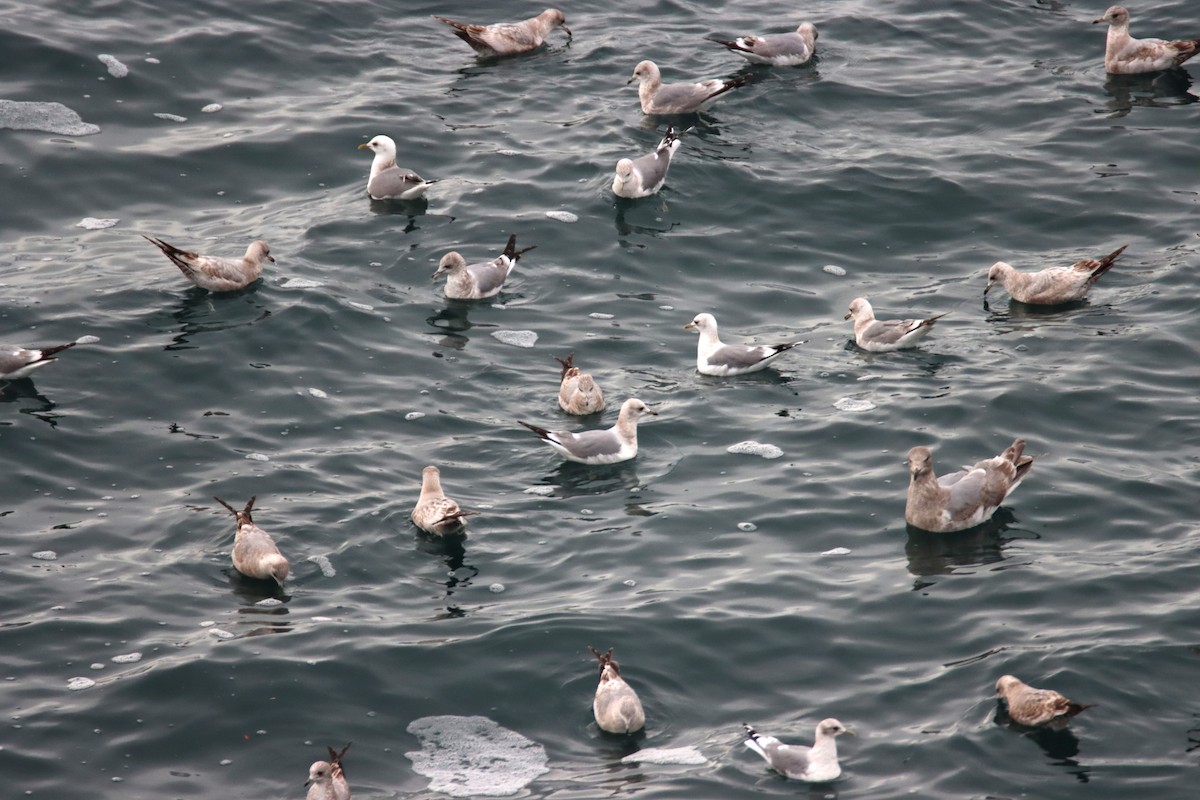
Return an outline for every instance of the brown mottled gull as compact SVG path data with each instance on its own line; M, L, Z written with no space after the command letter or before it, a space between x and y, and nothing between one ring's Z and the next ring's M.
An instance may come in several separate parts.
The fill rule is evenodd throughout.
M1100 259L1083 259L1068 267L1053 267L1031 273L1023 273L1004 262L996 262L989 270L987 284L984 291L985 297L996 282L1001 283L1013 299L1023 303L1038 305L1055 305L1068 303L1084 299L1090 289L1113 265L1118 256L1127 248L1126 244Z
M576 415L589 415L603 410L605 406L603 394L591 375L574 366L572 353L565 359L556 359L562 366L561 380L558 398L559 405L565 412Z
M1091 706L1073 702L1056 691L1031 687L1012 675L1003 675L996 681L996 693L1006 704L1009 717L1015 722L1030 727L1039 726L1064 727L1067 721Z
M445 495L440 483L440 470L435 466L426 466L423 471L420 497L411 514L412 521L419 528L431 534L442 536L464 533L467 524L466 517L479 513L462 510L457 502Z
M836 719L829 718L820 722L816 728L814 746L809 746L785 744L773 736L763 736L747 723L743 725L749 738L744 742L745 746L762 756L772 768L791 779L813 782L825 782L835 780L841 773L835 737L843 733L855 734Z
M745 84L748 78L741 76L730 79L712 79L700 82L663 84L659 67L652 61L644 60L637 65L627 84L639 81L639 98L644 114L681 114L698 112L704 109L719 95Z
M658 413L636 398L630 398L625 401L620 410L617 422L611 429L591 430L578 433L566 431L553 431L518 420L520 424L531 430L566 459L580 463L595 465L619 463L636 457L638 451L637 432L638 419L645 413L654 415Z
M613 651L611 647L603 654L593 647L589 646L589 650L596 656L600 665L599 682L596 689L593 705L594 717L598 726L606 732L617 734L630 734L641 730L645 725L645 713L636 691L621 677L619 663L612 657Z
M450 26L455 34L469 45L481 56L494 56L515 55L531 51L541 46L546 36L557 27L561 27L570 38L573 34L566 24L563 12L557 9L550 8L532 18L516 23L499 23L487 25L461 23L438 15L433 17Z
M342 764L342 759L352 743L349 743L338 752L331 747L327 747L330 757L328 762L322 760L314 762L309 768L309 778L305 785L309 787L305 800L350 800L351 794Z
M807 63L815 53L815 44L818 37L818 32L813 24L804 22L793 32L739 37L733 40L726 40L710 37L710 40L722 45L753 63L777 66L795 66Z
M394 139L385 135L376 135L368 142L358 145L357 149L369 150L374 153L367 186L368 195L375 200L414 200L423 196L428 188L436 181L427 181L410 169L399 167L396 163L397 148Z
M289 564L270 535L253 523L251 513L256 497L252 496L242 511L238 511L218 497L213 496L215 500L236 516L237 523L234 546L231 553L233 565L238 572L249 577L265 580L273 580L281 587L289 572Z
M536 244L517 251L515 233L509 239L503 253L491 261L468 265L464 258L455 250L444 255L432 277L436 280L443 275L448 275L444 294L451 299L481 299L497 295L522 254L536 248Z
M1025 440L1018 438L1000 454L959 471L936 477L931 452L926 446L913 447L908 454L908 463L911 476L905 511L905 519L910 525L927 531L942 532L965 530L987 521L1033 467L1034 457L1023 455Z
M853 299L844 319L854 318L854 331L856 344L862 349L875 352L883 352L912 347L929 332L936 321L946 314L940 314L926 319L876 320L871 304L863 297Z
M713 314L701 313L683 328L696 330L700 333L697 348L697 370L703 374L722 377L744 374L764 369L779 356L804 342L800 341L770 345L725 344L719 339L717 323Z
M241 259L231 259L205 255L180 249L159 239L142 235L143 237L159 248L174 265L195 285L213 292L225 292L243 289L261 277L264 261L275 262L265 241L260 240L252 242Z
M1133 74L1166 70L1180 65L1200 52L1200 39L1173 41L1152 38L1136 40L1129 32L1130 14L1123 6L1111 6L1102 17L1093 20L1094 24L1108 22L1104 64L1107 72L1114 74Z

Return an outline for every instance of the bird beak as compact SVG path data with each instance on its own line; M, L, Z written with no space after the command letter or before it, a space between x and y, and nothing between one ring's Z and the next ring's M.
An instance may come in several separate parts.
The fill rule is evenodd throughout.
M844 315L843 320L848 320L853 316L853 312L848 312Z
M648 406L645 407L645 412L656 416L660 413Z
M992 287L996 281L989 281L985 287L984 294L985 298Z
M565 23L559 26L567 33L568 37L573 38L573 33Z
M276 263L276 261L274 257L270 255L267 255L267 259L272 263Z
M693 322L688 322L690 323L683 325L683 329L687 330L694 329L696 328L696 324Z
M632 83L637 79L637 75L633 75L628 81L627 79L626 85L628 85Z
M857 733L855 729L847 727L844 732L848 735L853 736L857 736Z
M1092 20L1092 24L1094 24L1101 23L1106 21L1104 17L1103 17Z
M439 267L432 275L431 279L435 280L443 274L443 270Z
M369 150L370 148L368 144L366 143L362 143L357 146L357 149L364 150Z

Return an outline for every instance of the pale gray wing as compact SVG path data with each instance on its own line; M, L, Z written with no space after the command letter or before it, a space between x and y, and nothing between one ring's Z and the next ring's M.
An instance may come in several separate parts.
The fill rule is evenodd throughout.
M589 459L615 455L621 450L622 442L615 430L605 430L587 431L569 436L563 435L559 443L575 457L581 459Z
M720 366L736 369L743 369L751 367L780 352L778 348L763 346L725 345L709 355L707 360L708 364L715 367Z
M969 471L960 471L937 477L939 485L950 490L950 495L946 510L950 513L952 519L969 515L984 502L984 492L987 480L986 472L981 469L973 469Z
M672 149L668 147L633 160L633 170L638 176L642 190L656 191L665 181L672 155Z
M861 337L864 342L870 342L887 345L895 344L917 327L918 320L875 320L862 331Z
M383 170L368 182L368 193L375 198L392 198L399 197L405 193L422 185L424 181L415 171L395 166Z
M775 769L786 774L800 775L805 773L809 767L809 755L811 748L807 746L773 743L766 748L769 762Z
M715 92L703 85L692 83L662 84L654 96L654 106L664 113L686 113L698 110Z
M747 50L762 58L772 60L783 59L801 61L805 60L811 56L811 51L806 41L797 32L781 34L774 34L751 37L747 37L743 40L738 40L739 44L748 45Z
M35 352L23 347L12 345L0 345L0 375L8 374L38 360Z
M494 261L468 265L467 269L481 294L487 295L498 291L503 285L510 271L511 263L504 259L506 264L498 264Z

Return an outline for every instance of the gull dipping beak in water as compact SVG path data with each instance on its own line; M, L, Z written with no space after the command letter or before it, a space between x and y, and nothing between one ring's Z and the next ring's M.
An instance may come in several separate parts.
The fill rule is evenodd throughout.
M594 718L598 726L606 732L616 734L632 734L643 729L645 725L644 709L636 692L621 676L619 663L612 657L613 651L611 647L603 654L589 645L589 649L599 662L600 666L599 682L596 689L593 705Z
M215 495L214 499L234 515L237 522L234 544L231 555L233 565L238 572L249 577L264 580L274 580L281 588L289 572L289 564L269 534L254 524L250 515L257 496L252 496L242 511L238 511Z

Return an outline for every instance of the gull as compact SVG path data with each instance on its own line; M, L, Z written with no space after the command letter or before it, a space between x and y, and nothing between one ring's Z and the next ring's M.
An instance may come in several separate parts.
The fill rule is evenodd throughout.
M773 736L762 736L748 724L742 724L749 738L744 742L745 746L762 756L772 768L789 778L812 782L825 782L834 780L842 773L838 761L835 737L841 733L855 734L835 718L827 718L819 723L816 728L814 746L809 746L785 744Z
M72 342L56 346L37 348L28 348L17 345L0 344L0 380L16 380L27 377L33 372L57 360L56 354L80 344L85 344L99 341L96 337L85 336Z
M550 8L532 18L516 23L500 23L488 25L466 24L434 14L434 18L452 27L455 34L469 45L481 56L500 56L520 54L531 51L541 46L546 36L557 27L561 27L571 39L573 34L566 24L563 12L557 9Z
M717 323L712 314L700 313L689 323L682 327L699 331L696 366L700 373L713 376L730 376L754 372L763 369L783 353L804 342L800 341L770 345L756 345L724 344L719 340Z
M434 181L427 181L411 170L396 166L396 143L391 137L384 135L377 135L367 142L358 145L357 149L374 151L374 155L367 186L368 195L374 200L385 200L389 199L410 200L420 198Z
M668 127L665 135L653 152L635 159L623 158L617 162L612 187L614 194L627 198L637 198L649 196L659 191L664 184L673 154L680 146L679 137L691 130L691 127L677 134L673 127Z
M1009 717L1019 724L1031 727L1047 725L1056 728L1065 727L1067 721L1091 706L1075 703L1054 690L1031 687L1012 675L1003 675L996 681L996 695L1003 699L1007 707Z
M341 761L344 755L353 743L349 743L338 752L331 747L327 747L330 757L328 762L322 760L314 762L310 767L308 780L305 785L309 788L305 800L350 800L351 794L344 772Z
M1136 39L1129 34L1130 14L1123 6L1111 6L1101 18L1093 19L1093 24L1107 22L1109 26L1107 34L1104 64L1107 72L1113 74L1136 74L1170 69L1180 65L1200 52L1200 39L1173 41L1152 38Z
M814 54L818 32L811 23L804 22L794 32L740 37L733 40L711 39L747 59L751 63L779 66L797 66L808 62Z
M905 518L909 524L926 531L947 532L964 530L985 522L1018 486L1033 466L1034 457L1023 455L1025 440L1018 438L1000 454L959 471L936 477L931 452L927 447L920 446L910 449L907 458L911 479L907 495Z
M213 292L224 292L244 289L260 277L265 259L275 263L266 241L258 240L251 243L242 258L238 260L200 254L180 249L160 239L142 236L159 248L174 265L195 285Z
M257 496L252 496L242 511L238 511L219 498L214 496L215 500L236 516L237 523L234 546L231 553L233 565L238 572L249 577L265 580L274 580L281 588L289 572L289 564L269 534L253 523L251 516L251 511Z
M996 262L988 271L988 282L984 290L985 298L995 283L1000 281L1013 299L1023 303L1041 305L1054 305L1083 300L1091 288L1103 274L1110 270L1118 256L1126 249L1125 245L1100 259L1083 259L1068 267L1053 267L1032 273L1021 273L1005 262Z
M620 675L619 664L612 656L614 649L610 647L604 655L589 645L589 649L600 663L599 682L597 686L593 703L594 717L598 726L605 732L617 734L631 734L642 730L645 725L645 714L640 700L636 692Z
M468 265L463 257L457 251L452 251L443 256L436 271L432 276L435 280L444 274L448 275L444 295L453 299L480 299L494 296L500 292L507 278L514 268L521 255L537 247L535 245L516 251L516 235L512 233L502 254L491 261Z
M652 61L644 60L637 65L631 78L627 81L627 85L635 80L640 82L638 91L642 109L645 114L684 114L702 111L718 96L734 88L744 85L748 79L745 75L730 79L714 79L693 83L663 84L658 66Z
M573 365L573 352L565 360L556 358L562 366L561 381L558 399L559 405L565 412L576 415L588 415L604 410L605 404L600 388L590 374L582 372Z
M912 347L930 331L935 322L946 314L937 315L926 319L876 320L871 304L864 298L859 297L850 302L849 311L843 319L854 318L854 331L856 344L862 349L874 352L883 352Z
M658 414L637 398L629 398L621 407L616 425L609 429L585 431L578 433L566 431L552 431L517 420L521 424L531 430L562 456L571 461L595 465L617 463L633 459L638 453L637 432L637 421L643 413Z
M426 466L423 471L420 496L411 514L412 521L420 529L434 535L443 536L464 533L466 526L466 517L479 513L462 510L458 503L445 495L440 484L440 470L435 466Z

